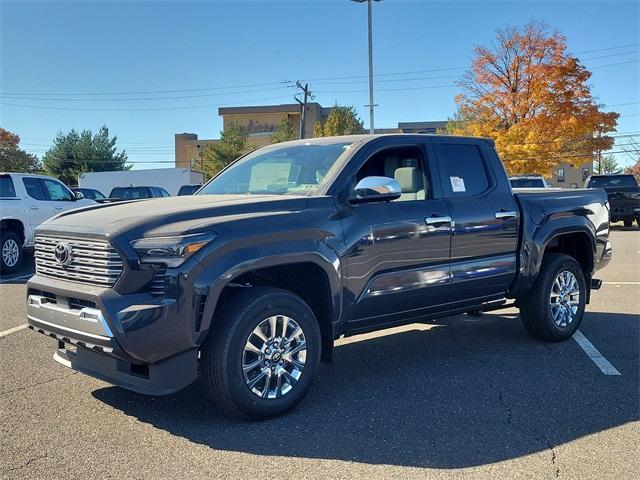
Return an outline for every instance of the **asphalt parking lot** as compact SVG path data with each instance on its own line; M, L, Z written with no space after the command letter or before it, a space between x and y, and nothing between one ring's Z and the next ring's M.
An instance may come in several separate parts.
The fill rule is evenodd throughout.
M640 469L639 374L640 300L640 232L637 227L611 231L615 260L597 275L605 282L601 290L593 294L578 340L549 345L529 338L513 309L474 319L465 315L339 340L332 365L325 365L309 395L295 411L281 418L254 423L221 416L208 402L199 382L176 395L153 398L131 393L68 370L51 360L56 341L25 329L24 286L31 264L18 274L0 280L0 478L383 478L636 478Z

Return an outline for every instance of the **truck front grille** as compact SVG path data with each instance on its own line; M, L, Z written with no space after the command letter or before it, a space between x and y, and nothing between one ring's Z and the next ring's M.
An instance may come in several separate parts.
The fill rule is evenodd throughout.
M35 239L35 261L37 274L52 277L103 287L112 287L123 270L123 263L121 257L107 241L101 240L88 240L65 237L37 235ZM56 248L59 244L70 252L69 261L61 262L56 256Z

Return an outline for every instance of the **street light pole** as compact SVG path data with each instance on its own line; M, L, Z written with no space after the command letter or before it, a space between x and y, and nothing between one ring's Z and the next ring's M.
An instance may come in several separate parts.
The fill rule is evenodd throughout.
M372 1L382 1L380 0L351 0L358 3L363 3L366 1L368 5L368 50L369 72L369 106L370 126L369 130L372 135L374 132L374 108L375 106L373 96L373 54L372 31Z
M369 67L369 102L370 124L370 133L374 135L374 111L373 88L373 63L372 40L372 0L368 0L368 45Z

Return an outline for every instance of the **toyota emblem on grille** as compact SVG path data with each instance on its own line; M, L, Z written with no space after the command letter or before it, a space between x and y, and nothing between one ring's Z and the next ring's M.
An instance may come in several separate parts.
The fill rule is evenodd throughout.
M59 264L63 266L67 266L71 263L72 259L72 251L70 246L68 243L60 242L55 245L54 255L56 260Z

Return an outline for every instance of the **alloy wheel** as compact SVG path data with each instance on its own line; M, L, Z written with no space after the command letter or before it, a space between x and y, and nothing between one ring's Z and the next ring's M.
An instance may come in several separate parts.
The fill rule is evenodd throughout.
M549 299L551 312L554 323L559 327L565 327L572 323L575 319L578 311L580 300L580 289L579 284L574 274L568 270L564 270L557 275L552 285Z
M303 330L295 320L285 315L275 315L261 321L251 333L245 344L242 359L242 369L246 384L253 393L261 398L272 399L282 397L291 391L299 380L304 370L307 354L307 345Z
M5 265L10 268L15 266L19 260L20 252L20 248L16 241L12 238L8 238L4 243L2 247L2 258Z

